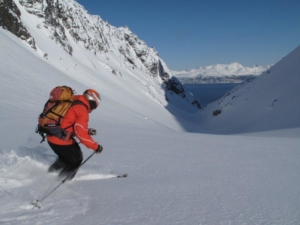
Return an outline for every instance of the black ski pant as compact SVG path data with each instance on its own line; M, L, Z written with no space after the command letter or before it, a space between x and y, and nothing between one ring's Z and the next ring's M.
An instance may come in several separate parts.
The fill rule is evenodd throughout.
M64 178L66 178L69 174L68 180L71 180L75 176L80 165L83 159L83 155L79 145L77 142L73 142L75 143L71 145L57 145L50 142L48 142L53 151L55 152L58 157L56 161L49 167L48 172L59 172L59 177Z

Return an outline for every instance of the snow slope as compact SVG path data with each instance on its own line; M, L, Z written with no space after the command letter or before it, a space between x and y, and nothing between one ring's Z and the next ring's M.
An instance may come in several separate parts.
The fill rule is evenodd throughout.
M153 104L153 99L143 95L147 110L141 111L138 98L126 107L122 102L127 100L127 92L138 92L139 82L131 82L131 89L114 89L116 98L109 94L112 80L116 77L100 78L91 72L82 78L64 73L66 67L61 66L52 67L46 62L34 54L32 50L6 31L1 30L0 77L1 104L0 115L1 124L0 167L0 224L7 224L130 224L286 224L296 225L300 218L299 209L300 205L299 196L300 177L298 172L300 168L299 159L299 138L283 138L240 136L226 136L189 133L179 131L178 122L159 104ZM55 157L46 143L39 144L40 137L34 133L37 116L52 87L61 84L70 85L80 92L89 86L93 86L98 81L101 85L100 91L103 96L101 107L91 114L91 126L98 129L98 140L104 147L104 152L93 157L81 168L75 180L64 184L44 201L42 210L32 209L30 202L35 199L40 199L52 190L60 181L56 179L55 175L47 174L47 169ZM129 177L124 179L108 178L117 173L129 172ZM83 148L85 158L92 152ZM78 67L85 65L78 63Z
M145 42L141 40L126 27L117 28L104 21L98 16L89 15L87 11L79 4L73 0L48 1L14 0L3 2L0 6L0 26L6 30L10 31L30 46L45 61L52 66L77 79L84 83L92 78L81 75L91 73L108 76L116 76L115 81L119 83L118 88L127 88L128 80L140 83L140 91L147 94L160 104L165 105L181 102L181 109L193 112L197 111L200 107L190 93L185 91L178 79L172 76L167 66L159 56L157 51L153 48L148 47ZM137 96L128 95L128 100ZM84 66L77 66L82 63ZM98 79L104 79L104 77Z
M254 82L241 87L223 99L222 103L215 102L197 114L191 114L165 102L164 96L153 79L147 77L138 70L132 70L123 64L122 59L111 56L109 65L89 51L84 51L79 46L72 56L39 33L34 35L36 41L37 51L7 31L0 29L0 119L1 123L0 130L0 224L11 225L34 224L71 224L75 225L110 224L150 225L197 224L213 225L220 224L255 224L268 225L279 224L296 225L300 220L300 183L299 142L300 132L297 115L299 94L298 72L299 47L276 66L270 69L270 73L262 76ZM74 180L65 183L51 195L42 202L43 209L32 209L31 201L41 199L61 182L54 175L46 173L48 167L56 158L47 143L39 143L41 139L34 131L38 116L52 88L58 85L69 85L79 93L88 88L98 89L102 97L101 107L90 114L90 126L97 129L98 135L94 138L105 147L103 153L94 156L82 167ZM262 107L261 113L254 113L258 110L242 104L246 95L251 105ZM123 76L113 74L109 68L114 64ZM128 178L117 179L111 177L126 172L130 174ZM266 119L268 115L279 121L275 127ZM218 108L223 112L214 118L212 112ZM93 152L82 147L85 158ZM217 133L234 133L237 135L214 135ZM272 107L266 105L274 101L275 96L277 100ZM250 118L252 123L244 123L245 118ZM292 107L294 114L285 114ZM291 98L290 92L294 93L297 97ZM243 118L239 115L245 107ZM256 132L268 130L268 134ZM281 79L282 74L290 79ZM187 130L203 133L188 133ZM48 59L44 58L44 53L48 53ZM225 103L227 98L232 107ZM185 105L184 101L177 101L181 104Z

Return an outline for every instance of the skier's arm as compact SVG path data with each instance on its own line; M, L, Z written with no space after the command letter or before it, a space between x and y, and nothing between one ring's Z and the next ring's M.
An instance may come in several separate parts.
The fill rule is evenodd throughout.
M81 109L80 110L76 110L76 119L74 125L74 132L76 136L80 141L83 144L88 148L95 150L99 149L98 148L98 143L94 141L92 137L90 136L88 127L89 115L87 110L85 107L85 106L80 105L76 105L77 109Z

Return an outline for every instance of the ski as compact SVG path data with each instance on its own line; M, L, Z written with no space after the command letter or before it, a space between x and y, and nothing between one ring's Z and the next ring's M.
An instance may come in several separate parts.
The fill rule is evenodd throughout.
M118 175L117 174L116 178L124 178L128 177L128 174L126 173Z

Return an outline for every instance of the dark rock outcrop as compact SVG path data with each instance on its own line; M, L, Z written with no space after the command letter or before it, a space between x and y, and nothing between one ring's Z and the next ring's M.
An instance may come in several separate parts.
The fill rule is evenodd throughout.
M4 29L8 30L22 40L26 41L33 49L36 49L35 42L34 38L33 38L22 23L21 18L20 20L21 13L17 6L16 5L13 0L3 0L0 4L0 26Z

